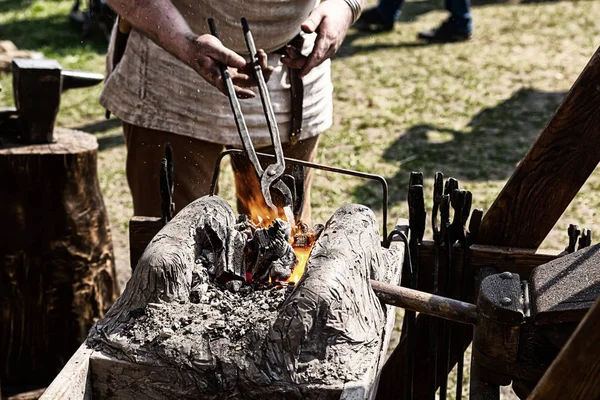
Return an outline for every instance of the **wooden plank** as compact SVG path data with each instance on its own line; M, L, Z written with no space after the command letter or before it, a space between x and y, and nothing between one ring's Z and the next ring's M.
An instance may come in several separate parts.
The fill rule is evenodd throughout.
M529 398L534 400L573 399L600 399L600 356L600 329L600 299L598 299L551 365L539 382Z
M501 272L507 271L518 274L521 279L528 279L533 269L538 266L554 260L560 256L559 251L541 251L534 249L529 249L480 245L473 245L470 249L470 256L468 268L471 275L474 276L475 272L484 267L490 267L498 269ZM432 279L434 256L434 245L433 241L423 241L419 248L419 262L420 268L419 285L418 289L423 291L430 292L432 291L431 283ZM454 250L453 257L457 270L462 270L463 258L463 249L455 245ZM446 260L446 251L443 247L440 252L440 260ZM441 281L446 278L443 275L447 268L440 268Z
M137 263L147 246L155 235L163 228L162 218L156 217L135 216L130 220L129 229L130 253L130 264L133 271L137 265Z
M39 400L91 400L91 386L89 370L90 363L89 361L93 350L87 347L84 342L78 349L44 393Z
M42 389L33 390L26 392L14 395L7 397L7 399L5 400L38 400L42 394L43 394L46 389L47 388L40 388Z
M549 122L532 146L484 217L477 240L477 244L537 248L542 242L600 161L600 154L597 150L600 145L600 91L597 86L600 81L600 49L598 49L589 62Z

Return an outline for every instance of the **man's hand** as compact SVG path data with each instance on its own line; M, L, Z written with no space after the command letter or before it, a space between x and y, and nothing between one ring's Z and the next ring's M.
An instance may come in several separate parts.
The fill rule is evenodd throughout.
M303 22L301 29L306 33L310 33L317 32L317 37L312 52L308 57L301 55L300 50L290 46L286 46L286 53L281 60L283 64L291 68L300 69L299 76L303 77L307 74L315 67L335 55L352 23L353 18L352 11L347 3L342 0L328 0L321 3L317 8L313 10L308 19Z
M236 93L239 98L250 98L255 96L254 92L248 88L257 85L252 64L246 62L244 58L226 47L214 36L206 34L193 38L189 38L189 45L184 47L181 52L177 57L191 67L203 78L222 92L226 94L226 88L219 67L219 63L227 67L232 78ZM267 82L274 69L272 66L267 66L268 58L266 53L262 50L258 50L258 60Z

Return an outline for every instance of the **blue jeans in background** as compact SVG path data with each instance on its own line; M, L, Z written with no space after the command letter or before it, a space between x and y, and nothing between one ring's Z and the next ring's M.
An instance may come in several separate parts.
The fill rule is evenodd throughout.
M472 21L470 11L470 0L445 0L445 8L450 14L449 22L453 24L458 31L465 33L472 33ZM380 0L377 9L381 17L385 22L392 23L398 19L400 15L404 0Z

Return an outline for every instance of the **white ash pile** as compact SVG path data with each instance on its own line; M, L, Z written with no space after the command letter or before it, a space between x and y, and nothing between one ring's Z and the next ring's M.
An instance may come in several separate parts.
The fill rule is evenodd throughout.
M183 364L192 367L202 365L213 352L222 352L216 348L229 348L228 352L248 352L252 354L259 349L254 349L258 340L264 337L276 319L277 311L292 291L294 286L271 285L258 290L251 286L244 286L238 293L232 293L216 282L206 282L202 296L197 302L185 303L150 303L145 307L136 311L136 318L128 321L122 328L121 335L129 340L131 350L137 360L149 358L159 349L160 353L169 354L161 361L179 367Z

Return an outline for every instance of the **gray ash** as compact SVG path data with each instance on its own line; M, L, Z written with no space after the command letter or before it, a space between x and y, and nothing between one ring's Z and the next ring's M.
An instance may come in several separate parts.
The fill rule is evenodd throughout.
M207 363L206 357L224 346L234 353L245 351L254 352L259 338L263 338L277 316L277 311L293 290L294 285L244 285L236 293L226 290L225 286L213 280L203 282L205 276L200 275L193 278L196 284L188 303L151 303L142 309L138 309L123 329L121 335L130 339L134 350L130 356L134 359L143 360L158 349L160 353L170 354L162 360L175 364L180 363L191 366Z

